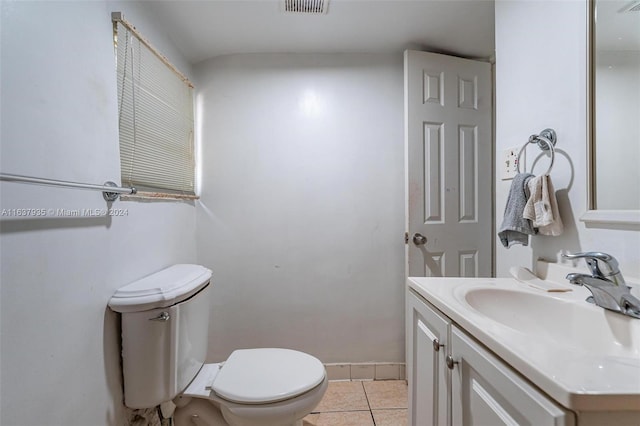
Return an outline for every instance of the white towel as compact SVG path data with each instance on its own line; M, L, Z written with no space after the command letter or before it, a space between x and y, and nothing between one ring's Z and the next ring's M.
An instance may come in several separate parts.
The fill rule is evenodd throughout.
M527 185L529 192L529 196L523 210L523 217L532 221L532 225L536 228L540 226L539 220L542 220L542 216L537 215L545 210L543 200L542 182L545 175L531 178L527 183ZM548 214L545 219L548 221ZM548 210L550 211L550 205Z
M538 228L538 233L542 235L559 236L563 231L563 226L558 207L554 189L549 175L543 175L531 179L528 183L530 194L529 198L523 212L523 217L532 221L534 227Z

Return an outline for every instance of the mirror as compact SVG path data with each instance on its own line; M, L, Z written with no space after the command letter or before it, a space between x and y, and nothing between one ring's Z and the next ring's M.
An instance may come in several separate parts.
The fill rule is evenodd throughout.
M591 0L589 21L590 35L590 121L590 178L589 217L598 212L610 218L616 216L621 220L610 220L614 222L640 222L640 0Z

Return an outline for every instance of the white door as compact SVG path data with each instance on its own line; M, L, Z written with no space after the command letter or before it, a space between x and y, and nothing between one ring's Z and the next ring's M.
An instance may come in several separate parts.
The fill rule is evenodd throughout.
M417 51L405 51L405 134L408 258L408 276L442 276L487 277L492 275L492 206L493 202L492 179L493 174L491 65L488 63Z

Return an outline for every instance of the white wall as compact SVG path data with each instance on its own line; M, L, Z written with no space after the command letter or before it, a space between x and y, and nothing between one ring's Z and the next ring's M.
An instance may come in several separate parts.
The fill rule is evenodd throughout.
M598 250L610 253L619 259L622 272L629 276L640 276L640 233L636 230L587 228L579 219L587 207L586 164L587 151L586 94L586 1L497 1L495 6L496 14L496 182L496 227L500 226L504 208L511 181L500 181L499 164L502 150L514 146L521 146L531 133L537 133L547 127L555 128L558 135L556 162L551 177L554 183L566 232L560 237L537 236L530 239L530 247L518 246L506 249L497 241L497 276L506 276L511 265L533 266L538 257L555 260L560 251ZM531 169L532 160L542 151L532 145L528 149L527 170ZM548 158L544 157L537 162L534 173L543 172L548 165Z
M0 422L3 426L20 425L119 425L124 423L123 416L117 316L105 307L115 288L174 263L195 261L195 207L187 203L149 203L116 201L112 207L127 210L128 216L108 218L71 217L19 218L4 215L0 220L1 276L1 392ZM1 168L2 172L94 183L119 179L116 83L110 12L118 9L188 74L190 70L174 50L130 4L95 2L1 2L1 70ZM1 183L1 208L94 209L107 207L101 194L95 192Z
M401 55L281 55L242 55L222 57L197 65L196 74L203 164L202 194L197 211L198 261L213 270L213 299L209 356L212 361L225 359L234 348L262 346L289 347L313 353L324 362L400 361L404 360L403 303L404 210L403 171L403 80Z

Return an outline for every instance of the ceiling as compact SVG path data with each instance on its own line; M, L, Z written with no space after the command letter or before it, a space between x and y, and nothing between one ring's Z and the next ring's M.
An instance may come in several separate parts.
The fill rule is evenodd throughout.
M194 64L216 56L235 53L342 53L365 52L380 53L401 52L407 48L420 49L472 58L490 58L494 53L494 0L330 0L327 14L318 15L284 13L282 0L177 0L167 1L155 0L140 2L145 11L164 28L167 35L180 50L188 61Z

